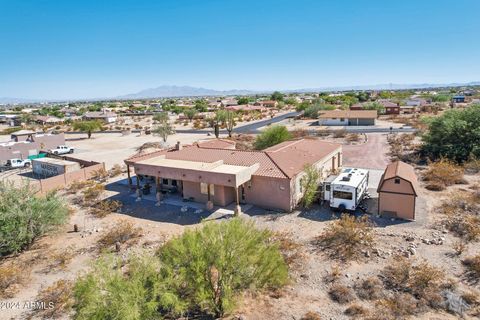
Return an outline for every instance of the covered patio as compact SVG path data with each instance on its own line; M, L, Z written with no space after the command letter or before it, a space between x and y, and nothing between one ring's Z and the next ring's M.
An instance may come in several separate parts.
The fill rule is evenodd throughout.
M130 166L133 166L137 177L144 177L152 179L155 186L155 190L156 198L159 204L166 192L180 194L182 198L186 200L200 203L204 203L207 210L212 210L214 205L223 206L227 206L234 203L235 207L234 211L236 215L241 213L239 187L243 184L251 180L253 173L258 170L259 164L257 163L250 166L241 166L224 164L223 160L212 162L202 162L170 159L166 159L164 155L135 162L127 165L128 181L130 186L133 187L130 170ZM141 183L140 179L135 179L137 194L137 198L141 201L142 194Z

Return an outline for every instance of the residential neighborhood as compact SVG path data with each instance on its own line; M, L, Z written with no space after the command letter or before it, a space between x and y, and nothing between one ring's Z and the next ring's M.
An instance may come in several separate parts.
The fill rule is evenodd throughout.
M49 0L37 2L0 2L0 12L5 12L0 33L7 49L0 51L0 68L4 81L0 87L0 319L112 319L145 320L156 319L295 320L348 319L381 320L480 319L480 91L478 55L479 3L472 0L446 1L258 1L119 1L112 3ZM457 15L454 9L467 8Z

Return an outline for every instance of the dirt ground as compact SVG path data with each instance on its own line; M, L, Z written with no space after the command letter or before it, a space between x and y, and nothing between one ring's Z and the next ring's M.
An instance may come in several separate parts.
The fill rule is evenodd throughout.
M85 160L92 160L101 162L105 162L107 169L111 168L114 164L122 164L125 159L137 152L136 149L146 142L162 142L161 137L157 136L134 133L124 136L120 133L94 133L91 139L87 139L85 134L66 134L66 145L76 148L73 156ZM169 136L165 146L173 146L178 140L183 144L190 144L198 140L212 138L206 134L190 134L182 133Z
M389 146L387 142L387 134L381 133L371 133L367 135L367 142L363 144L344 144L343 148L344 166L348 166L373 169L384 169L391 162L388 156Z
M299 319L308 311L316 312L324 319L349 319L344 313L346 306L334 302L328 297L329 284L323 280L333 266L340 266L342 283L351 286L359 279L376 274L391 262L391 257L398 252L404 252L413 243L416 248L416 254L410 259L425 260L449 273L462 288L466 286L461 277L462 269L460 257L452 257L453 245L458 239L448 233L440 232L434 228L435 218L434 207L448 195L449 190L438 192L427 191L422 185L420 197L426 205L417 210L417 222L404 222L378 218L374 220L376 224L376 241L370 257L363 261L339 264L326 255L314 244L314 239L332 222L332 214L328 208L317 205L308 210L298 210L291 213L281 214L269 212L258 208L252 208L243 215L244 219L253 220L258 227L285 234L301 247L298 258L290 269L291 282L281 293L274 295L257 294L253 296L246 294L239 301L239 306L232 316L248 320L273 319ZM211 221L207 211L197 216L193 211L181 212L180 207L165 205L156 208L154 201L149 200L135 201L135 197L121 181L125 179L124 175L109 181L105 197L112 199L121 199L125 205L120 212L110 214L103 218L95 218L76 205L69 222L55 233L44 237L38 241L28 251L6 260L16 259L30 266L30 279L11 299L7 299L2 302L30 301L34 300L39 290L47 287L59 279L74 279L88 270L91 264L101 254L97 244L98 238L122 220L126 220L141 228L142 237L130 248L122 247L120 254L124 256L137 250L152 250L173 236L181 234L185 229L198 227L204 218L209 223L214 223L219 217ZM74 256L64 269L50 268L50 254L60 252L68 248L74 252ZM0 310L0 319L24 319L28 314L28 310L14 309ZM456 319L452 315L445 313L429 313L410 319ZM440 237L445 240L439 245L422 243L422 239ZM480 246L471 244L463 255L471 255L480 253ZM465 176L471 186L480 181L480 176ZM80 233L72 232L74 223L80 227ZM75 196L66 195L67 199L71 202ZM465 188L462 186L452 186L451 188Z

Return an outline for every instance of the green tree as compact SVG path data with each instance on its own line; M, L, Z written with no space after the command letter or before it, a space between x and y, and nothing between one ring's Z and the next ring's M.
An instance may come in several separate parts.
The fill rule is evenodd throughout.
M68 209L66 204L63 199L59 197L54 193L50 193L43 197L35 195L35 190L28 184L24 184L18 187L9 182L1 181L0 184L0 256L21 251L31 244L39 237L54 229L55 227L64 223L68 216Z
M176 133L175 132L174 128L170 123L168 114L166 118L164 115L159 115L159 117L157 121L159 121L159 123L153 128L152 133L161 137L165 143L167 140L168 136L169 136Z
M249 104L249 98L247 97L241 97L237 99L237 101L238 105L242 105Z
M279 101L283 101L284 97L284 96L281 92L277 91L273 92L271 96L271 100Z
M320 176L320 172L313 165L309 164L304 167L305 175L302 177L301 182L302 189L303 191L302 204L305 208L309 208L313 203L316 198L318 189Z
M168 112L158 112L160 113L156 113L153 117L153 120L158 122L162 122L169 121L169 119Z
M298 104L297 100L293 97L288 97L290 98L286 98L284 101L286 105L295 106L299 105Z
M102 128L102 124L100 121L96 120L90 120L86 121L82 121L74 122L73 125L73 129L76 130L87 133L88 138L90 139L92 135L92 132L103 129Z
M184 114L189 120L190 121L194 120L192 119L199 113L195 110L197 109L189 108L184 111Z
M288 140L292 138L292 136L285 126L277 125L273 125L265 130L260 134L256 138L254 145L255 149L260 150L264 149Z
M277 245L270 240L272 235L269 231L256 229L253 222L246 222L238 217L227 222L219 223L207 223L201 230L187 230L182 237L172 240L159 249L159 257L162 264L162 273L172 280L167 286L173 299L178 300L186 299L188 309L202 308L204 312L220 317L232 310L242 291L251 288L257 289L279 287L286 283L288 274L286 265Z
M384 114L385 112L385 107L381 103L375 102L371 102L363 104L363 109L366 110L375 110L379 113L377 114Z
M201 99L195 101L195 105L194 107L196 111L201 112L206 112L208 109L208 104L205 100Z
M449 110L440 116L424 119L428 127L427 131L423 136L423 152L432 159L438 159L442 157L461 163L468 160L471 157L480 158L480 104L476 104L462 110L460 109Z
M313 104L304 110L304 117L312 119L317 119L319 115L319 112L323 110L334 110L335 108L336 107L332 105L320 104Z
M235 114L231 111L227 111L226 114L225 123L227 132L228 132L229 137L232 137L232 133L235 125L236 125L235 118Z
M255 228L254 223L235 218L228 221L217 223L206 222L202 228L188 230L180 237L172 239L159 249L155 258L144 254L129 257L126 267L120 257L108 256L101 258L90 273L78 280L74 288L76 319L174 319L188 315L204 315L219 317L233 310L242 293L246 290L276 289L286 284L288 280L288 270L277 243L273 241L271 232Z

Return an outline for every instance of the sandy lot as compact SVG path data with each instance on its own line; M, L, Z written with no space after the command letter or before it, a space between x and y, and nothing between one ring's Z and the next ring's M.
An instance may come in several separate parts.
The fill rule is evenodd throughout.
M162 142L161 138L157 136L134 133L124 136L120 133L94 133L91 139L86 139L86 134L66 134L66 144L75 148L75 152L73 156L81 159L105 162L107 169L116 164L123 164L123 160L136 153L136 149L146 142ZM178 140L183 144L190 144L198 140L210 138L207 134L182 134L170 135L167 140L166 146L173 146Z
M388 154L389 150L389 146L387 142L387 134L379 133L367 134L367 142L363 144L344 144L343 146L344 166L349 166L373 169L384 169L390 162Z

